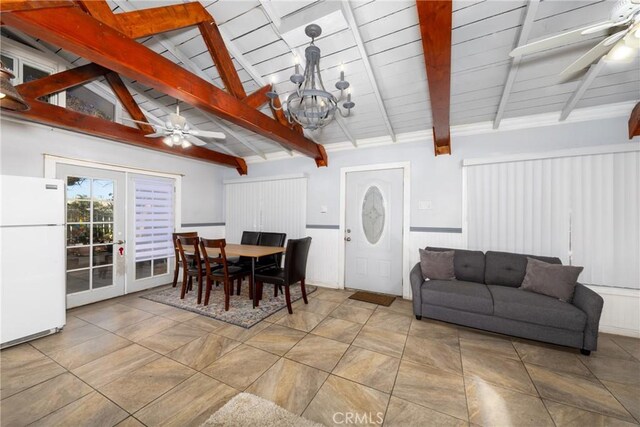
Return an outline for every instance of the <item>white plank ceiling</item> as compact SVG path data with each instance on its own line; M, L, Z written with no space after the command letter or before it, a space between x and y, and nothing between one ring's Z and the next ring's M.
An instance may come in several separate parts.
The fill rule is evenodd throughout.
M453 0L451 125L494 121L510 68L511 59L508 54L515 47L526 11L527 2L523 0ZM415 0L351 0L350 4L392 128L396 134L431 129L431 115L427 82ZM262 86L254 80L257 72L263 82L274 82L283 100L294 87L289 81L294 65L293 49L303 50L305 45L289 46L280 35L278 25L269 18L265 5L279 18L286 19L318 5L322 0L219 0L201 2L215 19L224 35L242 57L233 60L247 94ZM578 86L580 80L558 83L559 72L605 37L601 33L579 43L524 57L520 63L505 109L504 119L548 112L560 112ZM327 89L332 90L338 78L340 64L344 64L346 77L350 82L356 107L344 122L349 132L357 139L387 136L389 132L374 92L375 86L366 70L351 27L331 34L324 34L315 42L322 50L321 68ZM545 0L539 4L528 42L607 19L615 1L572 0ZM576 106L580 108L640 99L640 58L637 54L632 63L605 65ZM143 44L186 68L197 67L218 87L224 88L215 66L198 31L192 28L139 40ZM229 135L224 143L227 149L240 157L283 151L278 144L229 123L224 123L239 138ZM162 119L175 104L175 99L125 78L141 108ZM335 121L324 129L310 134L316 141L329 146L349 139ZM226 131L195 108L182 104L181 111L195 127L208 130ZM167 5L178 1L146 1L108 0L114 12ZM49 45L65 59L79 66L85 60ZM252 70L245 70L242 64L248 64Z

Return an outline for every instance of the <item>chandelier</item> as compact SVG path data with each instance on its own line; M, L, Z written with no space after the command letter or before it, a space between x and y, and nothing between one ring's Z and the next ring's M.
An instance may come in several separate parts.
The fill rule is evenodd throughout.
M305 50L306 65L302 73L300 73L300 66L296 61L294 74L290 77L290 81L296 85L296 89L283 103L281 107L273 104L278 95L274 88L266 94L271 99L271 107L277 110L283 109L289 123L297 123L305 129L314 130L321 128L331 122L337 112L344 117L349 117L351 109L356 105L351 100L350 89L347 93L346 100L341 106L346 110L345 114L338 104L344 97L344 93L350 86L349 82L344 79L344 71L340 70L340 79L334 86L340 90L340 96L336 97L325 89L320 72L319 66L321 55L320 50L314 43L315 38L319 37L322 31L320 26L316 24L310 24L305 29L305 34L311 38L311 43Z

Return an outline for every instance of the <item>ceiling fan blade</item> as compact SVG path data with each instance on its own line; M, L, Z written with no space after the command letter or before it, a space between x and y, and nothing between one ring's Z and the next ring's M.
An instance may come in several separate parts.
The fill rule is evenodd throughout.
M145 137L150 138L154 138L166 136L164 132L155 132L155 133L144 135Z
M563 46L575 42L580 41L586 33L584 32L590 30L595 27L610 23L612 21L606 21L601 23L586 27L581 28L563 33L520 46L510 52L510 56L514 57L531 54L550 49Z
M625 36L630 30L630 28L623 30L616 33L608 37L603 41L605 46L610 46L614 44Z
M221 139L226 139L226 135L222 132L208 131L192 129L189 132L191 135L208 138Z
M189 138L189 142L197 146L204 146L208 145L206 142L201 140L197 138Z
M576 74L586 68L606 54L613 48L613 45L606 45L605 42L609 39L605 39L598 44L583 55L562 71L560 75L561 81L566 81L572 78Z
M124 117L122 117L122 120L131 122L140 124L149 125L154 127L158 127L159 126L148 122L136 120L131 119Z
M583 35L587 35L591 34L614 27L618 26L622 26L627 24L632 21L633 15L631 15L624 20L618 21L606 21L599 24L594 25L589 28L584 29L582 33Z

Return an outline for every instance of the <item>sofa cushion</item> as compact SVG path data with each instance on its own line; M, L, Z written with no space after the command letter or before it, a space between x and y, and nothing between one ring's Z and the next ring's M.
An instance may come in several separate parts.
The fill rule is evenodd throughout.
M426 280L422 286L421 290L422 302L428 304L466 311L491 315L493 312L493 303L491 295L486 285L479 283L455 280L451 281L437 280Z
M484 283L485 273L485 256L483 252L466 250L454 249L454 268L456 279L458 280L471 282ZM453 249L434 247L427 247L426 250L431 251L447 251Z
M424 278L443 280L451 280L455 279L454 264L454 251L430 251L419 249L421 270Z
M505 286L487 285L493 298L494 310L494 316L536 324L577 331L584 330L587 317L583 311L571 304L545 295L524 291L520 289Z
M488 251L485 255L485 264L486 262L484 281L487 285L494 285L516 287L520 287L525 276L527 263L527 256L545 262L553 264L561 264L560 258L527 255L503 252Z
M566 266L546 263L532 258L528 258L526 273L520 289L538 293L559 299L567 302L571 302L576 284L579 276L583 269L581 266Z

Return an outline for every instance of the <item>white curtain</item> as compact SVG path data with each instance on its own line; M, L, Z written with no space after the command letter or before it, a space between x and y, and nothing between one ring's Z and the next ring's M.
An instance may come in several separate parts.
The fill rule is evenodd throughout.
M306 228L306 212L307 180L305 176L292 178L245 182L235 182L225 183L226 201L226 240L231 243L240 243L243 231L283 232L287 234L287 239L304 237Z
M565 264L585 266L579 280L583 283L634 288L640 288L640 151L622 152L478 164L466 166L468 245L470 249L506 251L560 257Z

